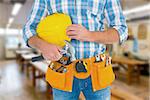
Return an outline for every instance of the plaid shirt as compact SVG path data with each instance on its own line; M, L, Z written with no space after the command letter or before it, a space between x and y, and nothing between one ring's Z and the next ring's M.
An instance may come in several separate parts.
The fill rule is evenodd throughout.
M127 38L128 34L127 31L127 27L125 18L123 15L119 0L35 0L30 16L28 18L27 22L24 27L23 31L24 35L23 35L26 42L27 42L28 39L33 36L36 35L36 28L41 19L42 19L48 15L50 15L54 13L63 13L67 14L71 17L73 25L74 24L81 24L89 30L92 31L104 31L104 22L106 18L107 23L109 28L114 28L118 31L120 39L120 43L122 44ZM89 42L83 42L73 39L71 41L72 44L75 48L76 54L76 58L78 59L91 57L97 54L99 54L104 53L106 49L106 45L101 43Z

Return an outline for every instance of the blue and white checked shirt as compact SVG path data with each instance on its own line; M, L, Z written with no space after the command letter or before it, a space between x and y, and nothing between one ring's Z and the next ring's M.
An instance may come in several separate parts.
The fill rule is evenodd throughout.
M104 19L106 19L109 28L114 28L118 31L120 39L120 43L123 43L127 38L128 34L126 22L124 15L123 15L119 0L35 0L30 16L28 18L27 22L24 27L23 31L24 35L23 36L27 43L27 41L29 38L35 35L36 35L36 28L39 22L45 17L54 13L63 13L67 14L71 17L73 25L74 24L81 24L89 30L92 31L104 31ZM89 42L82 42L74 39L70 41L75 48L76 54L76 58L78 59L91 57L97 54L99 54L104 53L106 49L106 45L101 43Z

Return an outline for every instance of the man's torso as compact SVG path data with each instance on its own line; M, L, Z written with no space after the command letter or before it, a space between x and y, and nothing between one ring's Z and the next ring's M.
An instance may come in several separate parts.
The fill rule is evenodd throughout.
M81 24L85 27L90 31L104 31L104 9L106 0L46 0L47 2L48 15L55 13L62 13L67 14L71 17L73 25L74 24ZM86 58L91 57L97 54L104 53L106 48L107 47L103 44L96 43L92 42L83 42L76 40L73 39L71 42L72 44L75 48L76 53L75 55L77 59Z

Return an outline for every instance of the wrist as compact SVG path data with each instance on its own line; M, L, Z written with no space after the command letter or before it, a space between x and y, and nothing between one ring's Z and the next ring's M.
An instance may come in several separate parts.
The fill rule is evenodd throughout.
M28 42L31 47L39 50L42 50L44 45L45 45L46 42L41 39L37 36L34 36L30 38Z

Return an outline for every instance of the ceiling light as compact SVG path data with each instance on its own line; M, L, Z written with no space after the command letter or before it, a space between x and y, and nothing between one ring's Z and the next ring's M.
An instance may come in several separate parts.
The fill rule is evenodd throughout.
M17 15L22 6L22 4L20 3L15 3L12 11L12 15L15 16Z
M6 26L6 28L7 30L10 26L9 22Z
M150 4L146 4L148 5L145 5L131 9L132 10L127 10L123 11L124 16L125 15L128 15L134 13L136 13L144 11L150 10Z
M7 23L6 28L9 28L13 22L14 20L13 16L12 18L11 16L8 21L8 25Z
M8 23L9 24L13 24L11 23L15 20L14 19L13 17L10 17Z

